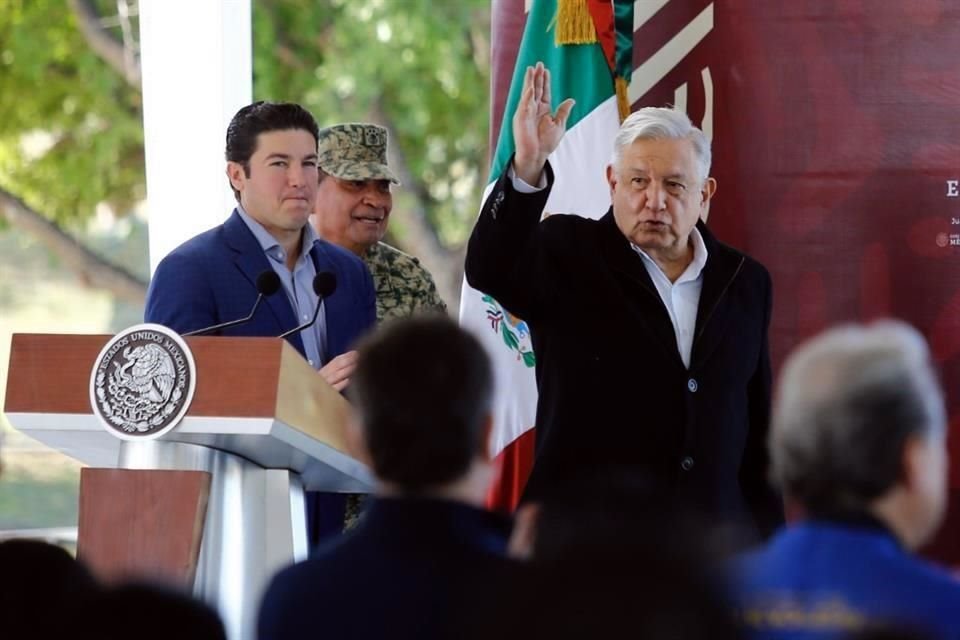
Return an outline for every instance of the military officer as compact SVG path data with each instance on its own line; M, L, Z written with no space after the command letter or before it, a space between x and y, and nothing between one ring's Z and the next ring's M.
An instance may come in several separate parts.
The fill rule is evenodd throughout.
M439 295L432 276L417 259L381 241L386 231L393 204L391 186L400 182L386 163L387 133L384 128L373 124L350 123L334 125L321 130L319 136L319 186L311 221L321 237L353 252L365 262L372 276L376 290L378 323L391 318L406 317L425 311L446 312L446 305Z

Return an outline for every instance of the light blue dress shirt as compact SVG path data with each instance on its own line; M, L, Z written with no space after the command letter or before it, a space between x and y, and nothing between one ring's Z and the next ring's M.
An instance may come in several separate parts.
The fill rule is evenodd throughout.
M304 324L311 318L319 299L313 289L313 280L316 274L316 267L309 252L320 237L309 223L303 227L301 251L292 271L286 265L286 253L272 235L238 205L237 210L241 218L253 234L262 248L272 268L279 276L285 292L299 324ZM321 306L316 323L300 332L308 362L315 369L320 369L326 361L326 329L325 308ZM294 329L290 327L284 330Z

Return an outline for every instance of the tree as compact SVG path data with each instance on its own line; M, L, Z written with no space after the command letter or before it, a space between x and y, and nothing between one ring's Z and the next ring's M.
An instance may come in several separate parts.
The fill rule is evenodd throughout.
M459 299L464 240L476 214L487 158L489 63L489 0L438 2L432 0L300 2L296 0L273 0L256 3L254 11L254 86L258 98L288 99L302 103L314 112L322 124L359 120L374 121L386 127L391 133L391 163L401 179L391 227L394 242L418 255L433 269L445 298L452 303Z
M0 201L0 211L5 221L36 236L87 284L110 289L121 298L135 302L142 301L146 286L141 277L110 263L78 242L74 236L81 222L92 216L98 203L106 203L122 214L144 195L143 142L139 87L132 87L88 46L72 13L64 13L62 0L0 0Z
M477 209L487 152L487 96L489 81L489 5L487 0L441 3L428 0L324 0L259 0L253 3L255 99L299 101L313 111L322 125L345 121L374 121L391 130L391 163L402 180L391 225L391 241L421 258L433 270L444 297L453 305L458 300L464 242ZM143 283L82 250L64 231L89 218L99 203L107 202L121 215L144 194L142 117L136 44L136 6L128 0L68 0L71 12L61 12L63 0L0 0L0 95L19 97L0 101L0 207L9 223L20 226L31 220L30 230L63 255L74 252L71 267L86 274L86 280L124 295L142 295Z

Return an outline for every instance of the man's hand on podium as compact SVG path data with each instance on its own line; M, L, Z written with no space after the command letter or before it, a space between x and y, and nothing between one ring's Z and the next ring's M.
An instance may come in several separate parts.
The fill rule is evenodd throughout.
M348 351L336 357L321 368L318 372L324 379L329 384L337 391L341 391L348 385L350 377L356 367L357 359L357 351Z

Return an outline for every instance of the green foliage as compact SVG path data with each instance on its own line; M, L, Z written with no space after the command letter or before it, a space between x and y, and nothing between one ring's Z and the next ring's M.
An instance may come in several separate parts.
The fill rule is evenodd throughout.
M40 456L49 467L36 466L43 471L34 472L29 469L25 460L10 466L0 478L0 529L35 528L76 526L78 514L79 471L76 465L62 460L54 454ZM11 458L14 454L4 453L4 457ZM30 458L31 454L23 454L23 458Z
M89 217L98 202L109 202L121 213L144 195L143 139L140 93L106 65L87 46L64 0L0 0L0 186L15 193L33 207L49 214L61 223Z
M416 185L402 185L400 192L421 186L429 195L428 215L442 237L450 245L464 240L476 214L478 191L486 177L487 161L489 67L488 62L489 0L460 0L451 3L432 0L330 0L323 2L292 0L264 0L254 3L254 86L257 99L300 101L315 114L321 126L347 121L376 120L391 127L407 160Z
M446 244L463 242L476 213L478 192L487 173L489 0L253 0L254 98L298 101L314 112L322 126L345 121L376 120L393 128L415 182L399 188L401 197L415 191L426 195L428 216ZM97 203L107 201L121 214L144 195L143 141L141 95L90 49L66 0L0 0L0 186L19 195L30 205L64 223L90 218ZM116 16L114 0L97 0L93 3L104 17ZM191 19L186 2L183 20ZM117 39L121 30L108 27Z

